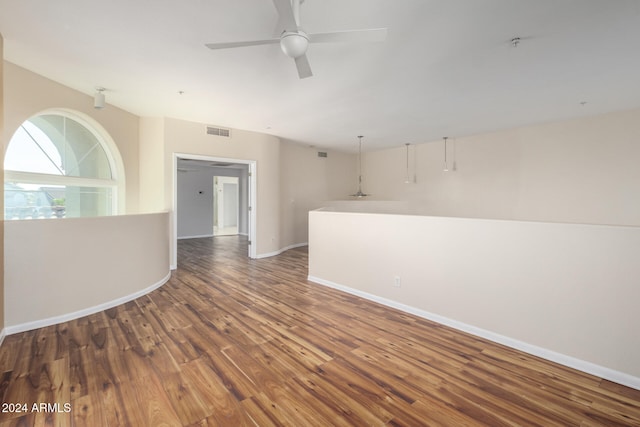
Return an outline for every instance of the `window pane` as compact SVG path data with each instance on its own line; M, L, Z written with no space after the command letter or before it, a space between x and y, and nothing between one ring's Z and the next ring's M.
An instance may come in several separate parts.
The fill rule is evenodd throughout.
M5 182L4 186L5 194L5 210L4 214L5 220L20 219L53 218L99 216L112 215L112 201L113 189L108 187L61 186L29 184L13 182Z
M48 137L38 127L27 121L18 129L12 138L6 152L4 166L5 170L52 174L53 175L64 175L62 168L62 158L56 147Z
M54 214L53 207L53 197L38 186L35 185L11 183L5 182L4 187L4 220L17 219L51 218Z
M88 124L81 116L66 111L59 114L53 113L39 115L24 122L13 136L7 148L4 162L5 194L5 219L24 219L78 217L111 215L115 213L116 203L113 199L117 194L118 183L113 179L120 174L112 172L113 163L113 154L108 151L109 141L105 141L105 133Z
M106 187L79 187L67 186L65 189L65 199L66 217L78 217L101 216L111 215L113 211L112 201L113 189Z
M112 179L112 175L109 160L100 142L92 132L83 125L69 118L58 115L42 115L33 118L24 123L11 140L5 159L5 170L42 173L79 177L106 179Z
M62 157L62 166L66 176L71 176L106 179L111 179L112 177L108 159L101 144L93 133L83 125L67 117L56 115L42 115L29 120L44 132L57 148Z

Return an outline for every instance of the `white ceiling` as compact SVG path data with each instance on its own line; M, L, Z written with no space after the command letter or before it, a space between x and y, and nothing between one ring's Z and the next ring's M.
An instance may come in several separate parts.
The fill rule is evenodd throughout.
M165 116L272 134L323 148L357 150L357 135L364 135L364 150L437 140L444 136L457 137L524 125L640 107L640 0L306 0L301 9L301 24L308 33L355 29L388 27L388 40L380 44L312 44L307 54L315 76L300 81L293 62L274 45L212 51L204 43L271 38L278 16L271 0L92 0L0 0L0 32L4 35L7 60L90 95L98 85L106 87L107 102L141 116ZM509 42L514 36L524 39L516 49Z

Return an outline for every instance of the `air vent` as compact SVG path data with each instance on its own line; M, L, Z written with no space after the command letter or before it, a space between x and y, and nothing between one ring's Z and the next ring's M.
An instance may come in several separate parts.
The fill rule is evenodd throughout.
M322 152L320 151L316 154L318 154L318 157L325 158L327 158L327 152Z
M226 128L221 128L217 127L207 126L207 134L212 135L230 138L231 134L231 130Z

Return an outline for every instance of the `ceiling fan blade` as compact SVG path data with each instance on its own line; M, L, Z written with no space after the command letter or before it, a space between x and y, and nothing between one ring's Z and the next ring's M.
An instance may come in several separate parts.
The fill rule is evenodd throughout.
M300 79L305 79L303 78L311 77L313 74L311 70L310 64L307 58L306 54L294 59L295 61L298 73Z
M298 28L295 17L291 0L273 0L274 5L278 11L279 17L278 26L285 30L297 30Z
M309 41L313 43L349 42L381 42L386 40L387 34L387 28L380 28L378 29L370 29L321 33L308 34Z
M233 42L213 43L208 43L204 45L210 49L222 49L242 47L262 45L269 44L276 44L280 43L280 38L275 38L273 39L269 39L250 41Z

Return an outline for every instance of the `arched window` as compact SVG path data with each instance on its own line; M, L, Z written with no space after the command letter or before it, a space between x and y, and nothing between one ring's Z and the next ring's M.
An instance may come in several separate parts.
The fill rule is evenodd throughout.
M5 175L4 187L5 207L5 220L20 219L79 217L112 215L118 212L118 191L121 178L121 161L114 144L103 129L86 117L66 111L54 111L37 115L24 122L12 137L7 150L4 163Z

